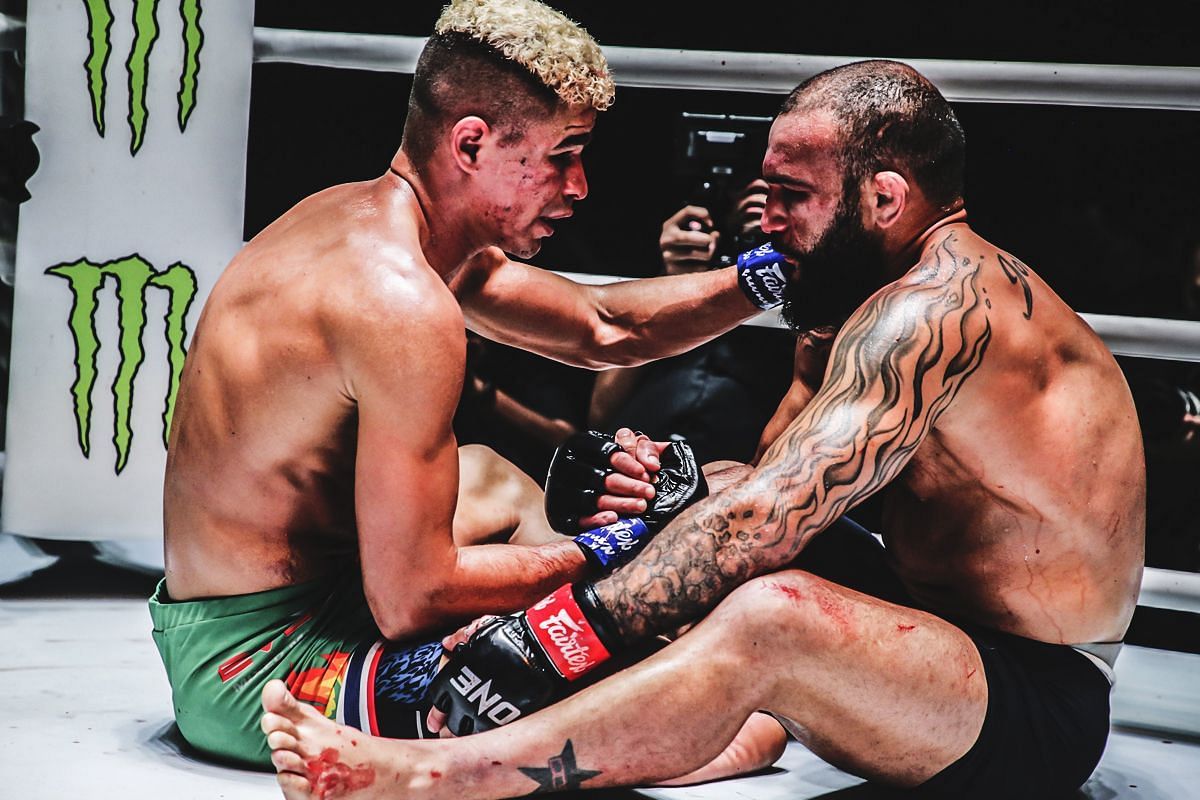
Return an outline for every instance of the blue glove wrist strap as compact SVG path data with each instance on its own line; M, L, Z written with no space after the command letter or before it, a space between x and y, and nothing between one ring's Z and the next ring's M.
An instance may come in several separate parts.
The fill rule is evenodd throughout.
M775 250L771 244L766 244L739 255L737 259L738 278L739 286L753 304L765 310L779 306L783 301L784 290L787 284L787 271L791 271L784 257Z
M620 519L615 523L590 530L575 537L574 541L583 549L586 556L604 571L608 572L624 563L640 550L644 539L648 538L648 530L642 519L638 518Z

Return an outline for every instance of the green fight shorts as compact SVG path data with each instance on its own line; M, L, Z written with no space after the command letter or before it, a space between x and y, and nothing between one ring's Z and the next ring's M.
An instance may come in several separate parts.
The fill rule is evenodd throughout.
M270 768L270 754L260 728L262 687L271 679L282 679L294 695L329 717L374 734L404 739L427 735L421 724L428 707L424 691L436 671L441 652L438 640L405 645L383 641L365 600L357 574L338 580L328 579L251 594L178 602L169 599L164 579L149 602L153 634L170 683L176 721L185 740L205 754L246 765Z

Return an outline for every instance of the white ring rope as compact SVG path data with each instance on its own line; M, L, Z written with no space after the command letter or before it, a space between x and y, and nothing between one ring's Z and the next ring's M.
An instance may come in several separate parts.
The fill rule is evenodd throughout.
M1200 111L1200 68L922 59L905 60L931 78L951 101L1037 104ZM786 94L803 78L847 61L850 57L604 46L618 84L648 88L777 93ZM325 67L411 73L426 37L305 31L258 27L254 29L255 61L262 63L293 63Z
M1200 574L1182 571L1154 568L1145 568L1138 603L1141 606L1195 613L1200 613Z
M1180 320L1093 314L1080 314L1082 318L1094 329L1113 353L1117 355L1183 361L1200 362L1200 322Z

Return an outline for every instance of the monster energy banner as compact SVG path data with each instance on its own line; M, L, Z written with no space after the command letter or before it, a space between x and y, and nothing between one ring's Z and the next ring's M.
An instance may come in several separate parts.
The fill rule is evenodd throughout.
M36 537L105 540L161 536L161 497L167 438L188 339L205 296L241 243L252 46L253 0L39 0L28 4L26 117L37 124L41 164L29 185L32 197L20 211L3 502L3 531Z

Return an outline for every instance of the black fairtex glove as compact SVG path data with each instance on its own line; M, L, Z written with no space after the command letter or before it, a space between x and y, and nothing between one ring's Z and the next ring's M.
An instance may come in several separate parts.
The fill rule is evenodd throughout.
M637 517L623 518L612 524L590 530L574 537L590 564L606 573L625 563L642 548L649 539L691 504L707 496L708 487L691 447L684 441L674 441L659 456L661 466L656 475L654 498L648 502L647 510ZM555 515L564 518L566 508L577 508L588 497L593 507L588 513L595 513L594 481L599 470L578 458L579 448L566 449L565 443L555 454L547 479L545 498L548 517L556 528ZM584 452L603 452L601 438L606 439L616 447L610 436L589 431L585 440L588 447L599 447ZM600 487L603 488L603 477L599 477Z
M610 658L620 644L610 613L598 602L591 584L564 585L525 612L498 618L478 629L467 642L457 647L431 684L429 693L435 707L448 715L446 725L451 732L459 736L496 728L544 707L570 693L570 684Z

